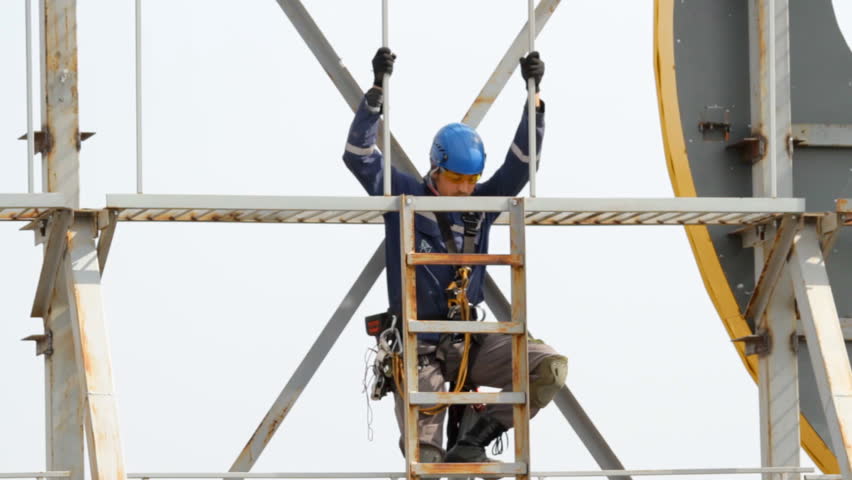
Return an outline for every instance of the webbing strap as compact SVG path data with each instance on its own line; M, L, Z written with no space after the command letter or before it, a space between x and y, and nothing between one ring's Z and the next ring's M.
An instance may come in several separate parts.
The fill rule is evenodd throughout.
M475 238L479 231L481 224L481 214L477 212L468 212L462 214L462 220L464 224L464 232L463 249L462 253L468 254L475 253ZM451 227L452 223L447 212L435 212L436 219L442 234L444 242L449 253L459 253L456 245L454 236Z

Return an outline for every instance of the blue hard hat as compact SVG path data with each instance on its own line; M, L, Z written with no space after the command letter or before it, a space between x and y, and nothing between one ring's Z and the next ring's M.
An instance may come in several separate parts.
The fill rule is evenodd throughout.
M486 157L482 140L476 131L469 126L461 123L451 123L441 128L435 136L430 154L432 168L439 167L461 174L482 174Z

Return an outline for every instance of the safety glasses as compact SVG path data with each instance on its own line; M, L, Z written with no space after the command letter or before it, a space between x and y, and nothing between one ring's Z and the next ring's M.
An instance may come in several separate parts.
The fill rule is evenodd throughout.
M481 174L462 174L448 170L442 168L439 173L447 180L452 183L457 184L467 183L470 184L476 184L479 180L481 178Z

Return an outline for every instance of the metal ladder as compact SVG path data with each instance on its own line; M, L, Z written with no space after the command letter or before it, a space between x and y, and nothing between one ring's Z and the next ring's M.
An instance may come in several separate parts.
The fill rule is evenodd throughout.
M520 480L528 480L530 460L529 419L529 378L526 315L525 228L524 200L520 198L506 198L506 207L501 211L508 211L510 216L510 255L482 254L417 253L415 248L414 220L418 197L400 196L402 306L406 392L404 400L406 405L404 441L407 479L413 480L421 476L437 477L449 475L489 476L514 476ZM511 463L419 463L418 419L420 407L434 404L513 404L513 418L515 461ZM481 393L477 392L418 392L417 333L445 333L512 334L512 392ZM512 268L511 283L512 316L510 322L436 321L423 321L416 318L416 266L421 265L508 265Z

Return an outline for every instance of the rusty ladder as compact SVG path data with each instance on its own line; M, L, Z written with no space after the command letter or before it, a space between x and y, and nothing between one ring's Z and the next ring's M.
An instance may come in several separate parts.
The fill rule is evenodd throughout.
M510 255L481 254L417 253L415 249L414 219L417 197L400 196L400 209L402 284L402 306L406 395L404 446L406 454L406 476L410 480L423 476L461 475L478 476L493 474L500 476L514 476L519 480L528 480L530 459L529 420L529 378L526 315L525 230L525 208L523 198L506 198L510 219ZM417 421L420 407L435 404L513 404L513 417L515 461L510 463L420 463ZM444 333L512 334L512 392L483 393L479 392L418 392L417 333ZM510 322L421 321L416 318L416 265L459 265L508 265L512 267L511 284L512 314Z

